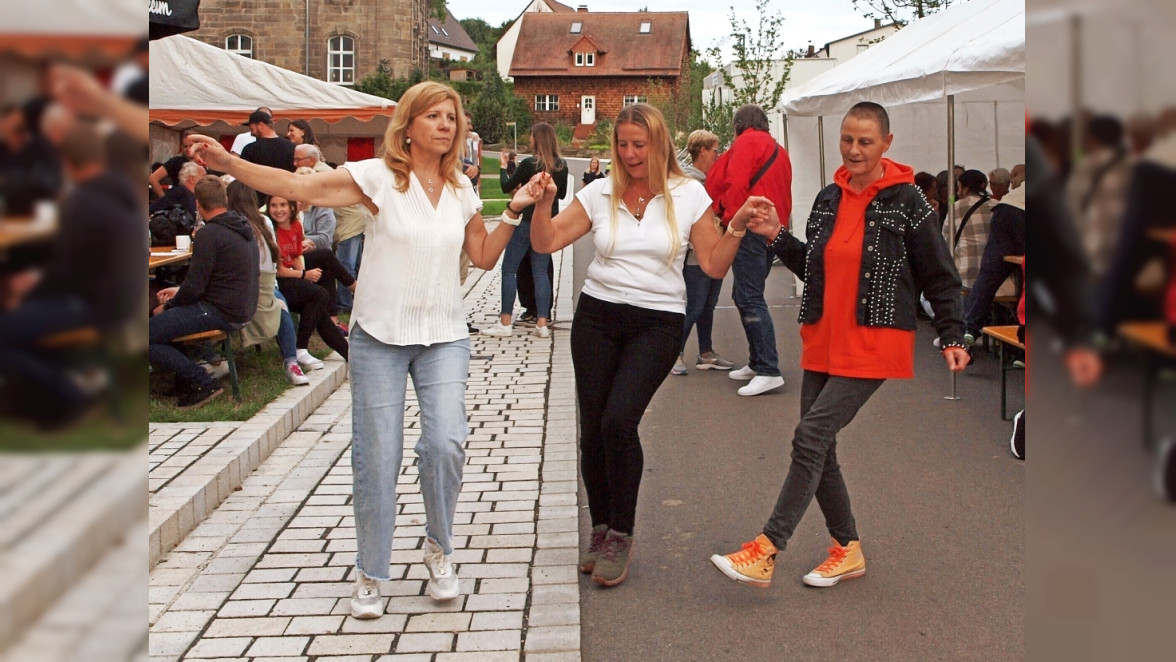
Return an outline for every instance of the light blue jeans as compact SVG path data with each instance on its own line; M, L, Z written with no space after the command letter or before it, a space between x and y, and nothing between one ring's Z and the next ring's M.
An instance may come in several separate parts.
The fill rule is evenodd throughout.
M364 234L359 234L338 243L335 249L335 253L339 260L351 274L358 276L364 244ZM348 288L338 288L337 303L339 311L352 311L354 296Z
M379 580L390 580L389 563L396 518L397 482L403 460L406 378L411 375L420 408L421 435L414 447L426 519L426 534L448 554L452 553L452 526L463 478L464 444L469 430L465 402L465 388L469 371L470 339L432 345L395 346L379 342L356 324L350 334L350 375L353 416L352 468L353 472L353 505L358 539L357 566L366 576Z

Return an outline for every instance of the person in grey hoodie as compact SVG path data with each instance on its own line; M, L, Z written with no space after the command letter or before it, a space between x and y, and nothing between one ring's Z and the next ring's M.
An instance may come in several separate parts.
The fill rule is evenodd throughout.
M222 389L210 376L170 343L177 337L210 330L235 331L249 322L257 309L259 282L259 256L253 231L247 219L228 209L225 184L216 176L206 176L197 183L194 191L198 212L206 223L193 239L193 254L188 274L180 286L161 290L158 295L160 302L149 323L149 361L153 366L175 372L180 396L176 406L187 408L202 406L222 393Z
M688 250L683 273L687 296L686 310L681 349L677 361L671 371L672 375L686 375L689 371L684 359L685 346L692 327L697 325L699 350L695 364L697 370L731 370L734 364L719 357L713 349L712 340L713 313L717 304L723 280L712 278L704 273L693 250ZM688 136L687 149L693 163L683 168L685 174L705 184L706 173L718 158L719 137L712 132L700 129L693 132Z

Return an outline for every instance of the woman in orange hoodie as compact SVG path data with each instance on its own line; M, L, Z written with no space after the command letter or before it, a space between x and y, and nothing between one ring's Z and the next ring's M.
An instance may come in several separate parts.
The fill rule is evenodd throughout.
M777 553L782 551L815 495L833 539L827 560L802 578L806 585L824 587L864 574L865 566L847 490L836 456L836 436L887 378L913 378L916 316L921 291L932 305L944 359L952 372L961 372L970 361L963 342L963 325L958 303L960 279L940 231L938 218L914 183L914 169L882 157L893 141L886 110L878 104L863 102L852 107L841 124L840 150L844 162L835 175L835 183L820 191L807 223L806 244L782 227L775 209L762 220L748 223L748 229L764 237L782 262L806 282L800 310L802 353L801 417L792 442L792 462L774 510L762 533L735 553L711 556L712 561L728 578L765 588L770 584Z

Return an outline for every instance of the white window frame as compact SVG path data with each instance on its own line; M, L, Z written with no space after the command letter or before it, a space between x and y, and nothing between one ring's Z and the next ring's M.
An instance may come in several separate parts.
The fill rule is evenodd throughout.
M253 38L245 34L234 34L226 37L224 49L229 52L234 54L253 59ZM245 47L240 46L242 42L247 42L249 46ZM236 40L236 46L232 45L234 40Z
M336 35L328 38L327 59L327 81L344 86L355 86L355 38L348 35ZM350 67L345 64L347 56L350 56ZM333 64L338 56L338 65ZM350 43L350 51L345 47Z
M639 30L639 34L649 34L651 31L651 21L644 21L640 23Z
M624 95L623 100L623 107L636 104L637 103L648 103L648 99L646 95Z
M591 52L577 52L575 55L575 66L579 67L584 66L591 67L595 66L595 53Z
M576 21L572 23L570 29L570 33L575 34L580 34L582 31L582 21Z
M558 95L552 94L535 94L535 110L542 112L555 112L559 110L559 99Z

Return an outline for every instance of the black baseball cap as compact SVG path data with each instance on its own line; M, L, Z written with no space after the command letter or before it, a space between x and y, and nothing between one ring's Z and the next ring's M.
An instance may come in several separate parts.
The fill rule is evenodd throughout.
M248 126L252 124L265 123L263 124L272 125L273 120L270 114L260 110L258 110L251 113L247 121L241 124L244 126Z

